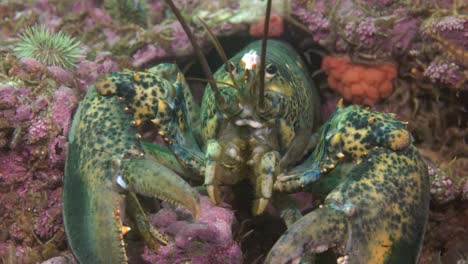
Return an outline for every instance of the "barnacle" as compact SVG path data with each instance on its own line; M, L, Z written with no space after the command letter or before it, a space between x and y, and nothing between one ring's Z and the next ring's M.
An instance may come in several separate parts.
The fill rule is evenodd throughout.
M63 32L54 33L47 29L43 25L39 27L36 26L27 28L24 33L19 36L18 42L14 50L17 57L22 58L29 57L37 60L46 65L51 65L66 68L71 68L75 66L79 57L81 51L79 47L80 43L79 41Z

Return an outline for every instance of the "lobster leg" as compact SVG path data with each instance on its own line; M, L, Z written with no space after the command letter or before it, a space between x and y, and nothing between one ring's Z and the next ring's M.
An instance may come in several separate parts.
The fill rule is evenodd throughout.
M234 157L229 157L224 153L229 153L228 148L236 149L234 140L229 143L227 147L216 140L210 140L207 145L206 158L205 185L206 186L208 195L214 204L219 204L222 200L220 186L222 184L227 184L231 185L237 182L225 182L229 179L239 180L243 177L225 177L221 178L221 175L225 175L233 172L229 172L225 169L227 160L236 161ZM274 179L279 170L279 154L275 151L270 151L265 153L258 153L256 160L258 160L254 165L254 169L250 179L255 189L255 195L256 197L252 209L253 215L258 215L264 212L272 196Z
M221 192L220 190L221 170L222 169L220 164L223 150L223 148L219 142L215 140L210 140L207 145L206 159L205 180L204 184L206 188L208 195L214 204L220 204L222 201Z
M205 157L206 164L205 169L205 184L208 195L213 203L220 204L222 201L220 186L222 185L233 185L244 179L245 172L239 170L239 164L243 162L243 161L239 154L242 150L242 141L238 140L238 138L232 138L228 139L224 139L218 140L212 139L207 142L207 145Z
M275 151L269 151L271 152L264 153L257 164L254 165L254 178L255 194L256 198L255 198L252 210L253 215L258 215L262 214L265 210L272 196L274 178L277 174L279 169L279 154Z

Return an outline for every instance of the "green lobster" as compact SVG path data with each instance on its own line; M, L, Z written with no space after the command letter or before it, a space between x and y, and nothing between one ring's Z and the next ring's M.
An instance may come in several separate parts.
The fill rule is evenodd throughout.
M210 89L206 89L199 112L186 82L176 66L162 63L149 71L171 79L173 75L174 86L168 93L173 95L172 104L167 104L157 100L149 93L153 91L141 89L137 82L146 82L143 77L136 81L134 77L143 73L131 72L121 74L113 73L105 77L105 84L98 84L100 94L121 97L128 111L133 112L133 123L139 125L149 120L158 127L158 131L184 169L203 177L209 195L214 203L221 203L219 184L232 185L248 177L256 189L256 200L253 207L254 214L261 214L265 209L272 194L274 179L280 167L289 167L304 156L312 133L318 124L318 95L310 79L305 73L301 59L290 46L278 41L269 40L268 45L265 90L266 107L259 112L256 97L256 71L243 66L243 55L259 53L261 46L259 41L253 43L229 60L231 74L223 66L214 74L223 104L217 103L215 93ZM164 119L156 118L160 114Z
M148 244L155 248L166 240L147 221L134 193L163 199L187 207L196 217L200 211L195 192L179 176L194 175L204 182L208 196L218 205L222 200L220 186L235 184L244 179L249 178L256 191L252 209L254 216L263 213L270 201L280 200L280 193L304 190L317 191L317 186L344 171L334 185L324 192L328 194L324 205L296 221L296 216L286 220L289 229L278 241L267 257L266 263L299 263L302 257L309 258L311 253L319 253L331 248L343 255L338 261L344 263L375 263L416 262L427 219L429 195L427 169L412 143L412 136L392 115L373 112L357 106L344 107L340 105L330 119L315 133L319 125L319 96L299 55L288 45L282 42L269 40L266 51L266 58L262 63L257 54L263 51L261 42L254 42L229 60L214 74L210 89L206 89L200 107L195 101L182 73L174 64L161 64L145 72L127 71L103 75L89 91L74 119L70 141L64 187L64 221L70 246L81 263L100 262L124 263L126 260L121 231L124 198L130 219ZM149 122L155 125L158 133L167 144L167 148L139 141L136 128ZM264 87L258 83L264 66ZM258 93L265 103L259 104Z
M288 45L277 41L269 41L266 72L265 107L260 113L256 108L255 91L257 76L255 69L243 66L243 54L260 51L260 41L251 44L229 61L234 80L223 66L213 76L221 83L219 87L224 104L218 103L212 90L207 89L199 112L183 76L175 65L161 64L145 72L126 71L102 76L89 91L74 117L67 161L64 191L64 222L71 247L80 261L100 260L107 255L118 256L123 259L120 228L120 208L123 197L120 193L137 193L162 199L186 206L196 215L199 209L194 195L187 184L183 183L176 173L186 175L194 173L204 179L210 198L216 203L220 203L219 184L234 184L249 176L256 189L256 200L253 207L254 215L264 211L272 194L274 180L281 166L290 166L306 153L307 142L318 122L318 96L309 77L305 73L301 59ZM140 126L147 121L154 123L173 154L169 155L163 148L139 141L135 126ZM141 229L150 230L146 222ZM162 189L172 191L161 195ZM133 198L131 204L138 203Z

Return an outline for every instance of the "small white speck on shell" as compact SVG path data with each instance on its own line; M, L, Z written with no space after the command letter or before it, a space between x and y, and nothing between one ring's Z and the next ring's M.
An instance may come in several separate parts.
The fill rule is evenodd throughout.
M119 186L126 190L127 190L128 186L126 182L124 181L123 177L119 174L117 177L116 181Z
M251 49L248 53L244 54L241 60L242 65L243 65L246 70L252 70L256 68L256 66L260 63L260 59L256 51L252 50Z

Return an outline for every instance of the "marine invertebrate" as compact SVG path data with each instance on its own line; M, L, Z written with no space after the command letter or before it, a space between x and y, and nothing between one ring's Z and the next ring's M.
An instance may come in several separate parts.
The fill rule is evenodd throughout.
M411 243L411 251L406 257L400 257L400 247L369 252L376 249L362 238L355 241L356 248L348 250L349 256L343 259L359 256L356 260L378 260L386 254L404 261L417 259L418 250L427 213L427 188L423 166L412 143L412 139L402 123L394 120L392 116L373 112L357 107L340 108L323 128L318 147L311 134L318 124L318 96L299 56L285 43L265 39L262 43L254 42L225 63L213 76L207 74L211 89L206 89L200 110L195 102L182 73L175 65L161 64L145 72L133 71L114 72L101 77L89 91L82 112L76 118L74 128L80 136L71 137L73 148L100 154L100 141L115 141L114 134L86 133L90 128L104 127L108 130L125 130L125 136L131 144L142 148L136 151L118 150L125 158L112 158L106 150L103 158L85 155L81 160L75 158L81 155L71 152L66 171L72 176L77 165L92 182L93 173L103 173L89 170L86 161L110 163L114 160L114 171L108 166L104 172L109 175L105 181L98 177L98 183L102 187L119 184L125 189L129 184L139 183L131 176L142 169L137 166L127 167L124 162L133 162L142 153L153 156L159 169L173 176L176 172L205 182L207 194L215 204L222 203L221 184L234 185L249 175L255 191L252 213L256 215L264 213L274 191L295 191L313 183L345 161L360 162L346 181L332 192L339 202L313 214L326 223L328 215L342 224L356 210L363 210L355 222L364 221L370 229L358 234L363 237L375 235L379 227L372 216L363 212L371 211L365 203L376 201L375 206L380 209L387 201L403 208L397 212L385 211L389 219L384 222L390 228L380 236L387 242L392 235L396 235L396 243ZM101 189L90 189L86 184L80 187L66 182L65 212L67 229L76 254L86 258L85 252L92 251L97 257L114 256L118 262L125 262L124 254L117 245L122 241L118 236L107 238L100 234L94 236L93 228L79 226L83 218L72 214L72 200L80 195L75 190L89 191L92 205L101 203ZM359 203L357 192L362 181L354 181L359 173L365 171L367 180L375 174L380 173L379 169L390 170L390 184L379 177L372 185L390 192L395 190L411 201L406 205L402 205L375 191L364 191L369 196L364 203ZM139 127L149 122L153 123L168 147L155 146L129 137L137 131L130 124ZM200 239L217 241L216 232L202 225L192 225L183 236L175 236L175 243L183 248L191 244L185 236L198 235ZM110 207L106 212L88 211L91 218L112 222L107 225L114 229L112 213L117 207ZM346 224L336 226L316 225L305 218L301 223L312 232L326 232L326 226L342 230ZM417 191L408 196L407 186L398 181L400 174L404 174L412 185L417 185ZM89 234L103 242L80 248ZM299 244L299 248L308 249L307 241L285 241ZM409 219L404 225L396 223L393 216ZM412 207L422 207L420 214L414 215ZM339 204L341 196L352 204ZM397 235L408 228L413 230L407 234ZM115 190L109 190L106 195L116 196ZM345 184L358 186L348 191ZM293 258L298 258L301 252L293 252ZM74 203L78 207L89 200ZM182 24L184 31L189 32L187 25ZM82 232L75 230L69 227L80 227ZM203 67L207 68L206 61L201 59ZM274 249L272 255L283 253ZM310 150L315 147L316 151L310 156ZM193 36L187 33L190 40L194 43ZM244 63L249 57L253 63ZM262 59L258 59L258 53L262 53ZM79 238L77 234L86 234ZM116 144L105 144L110 147Z
M464 158L457 158L448 162L445 161L439 164L434 163L441 161L433 160L435 158L425 157L428 161L429 174L431 181L431 186L430 191L431 195L431 199L435 205L439 206L458 200L466 201L468 198L468 178L464 175L468 165L468 159Z
M430 54L435 57L424 70L424 75L429 78L432 82L441 83L451 88L460 89L466 89L465 83L468 81L468 62L468 55L467 51L468 47L468 42L466 39L466 30L468 27L468 16L458 13L457 2L454 0L452 10L438 9L427 19L422 23L420 28L421 34L424 38L433 40L434 42L424 46L431 52L425 52Z
M460 83L464 81L460 66L453 62L442 61L440 62L432 62L426 69L423 74L430 79L433 83L440 83L454 87L460 86Z
M349 57L345 56L325 56L322 62L322 70L328 74L328 84L330 88L341 94L345 99L354 103L358 103L368 105L373 105L383 98L390 96L393 90L393 86L392 82L396 77L397 72L395 63L385 63L377 65L365 65L352 63Z
M305 25L307 29L311 34L312 37L316 42L325 44L324 41L329 35L331 31L331 25L330 18L326 17L323 13L319 11L320 9L316 11L307 10L306 8L303 8L293 4L293 14L297 16Z
M420 8L420 4L432 4L436 1L424 1L410 2L394 1L394 7L398 8L397 12L398 16L397 23L401 17L403 28L397 28L395 23L391 31L395 33L395 37L392 37L383 31L391 28L391 15L393 8L386 5L382 8L383 4L376 8L371 7L377 3L384 3L390 1L353 1L343 0L339 2L348 7L349 11L356 11L356 8L350 3L366 3L359 8L363 12L362 16L358 17L358 21L362 21L369 17L379 17L374 14L388 14L389 20L383 21L387 23L381 28L379 23L375 24L379 30L388 36L384 42L385 50L399 51L391 54L397 54L400 61L400 85L402 80L412 85L405 85L398 92L400 95L393 93L395 96L393 101L386 100L378 107L392 107L382 111L389 112L395 112L400 120L412 120L408 127L415 137L418 147L423 146L436 150L443 149L442 155L450 157L456 156L460 157L464 152L462 149L466 140L462 137L455 140L450 134L444 134L448 127L455 127L464 126L465 123L463 107L466 100L465 91L455 90L447 90L448 86L443 83L432 83L430 78L425 78L421 75L412 79L405 76L405 65L412 63L416 60L420 60L423 67L419 68L421 74L425 72L426 66L430 66L438 63L432 63L434 56L442 56L449 65L453 62L445 45L438 45L444 53L434 49L417 57L408 57L406 52L409 47L413 51L421 51L425 46L420 46L421 42L419 31L419 27L421 20L425 20L430 11L423 9L412 11L412 7L416 9ZM114 30L116 38L120 39L124 33L134 29L125 29L125 25L119 25L118 20L113 21L109 19L103 20L104 24L97 22L104 17L97 13L86 12L86 9L91 8L99 6L103 1L78 1L88 6L84 9L79 10L80 13L69 13L69 14L86 20L89 27L83 27L77 23L70 23L68 19L61 18L64 10L60 5L56 10L53 3L57 1L41 1L33 6L40 6L49 5L48 14L37 13L37 9L29 9L30 5L25 9L19 5L21 1L16 1L22 12L13 13L9 18L2 21L3 30L1 34L5 37L0 40L3 43L8 43L10 37L16 35L16 32L22 23L30 25L37 21L64 30L63 24L70 25L65 32L79 32L85 35L72 34L84 42L90 49L87 58L92 61L86 61L82 63L84 70L79 72L79 85L82 89L81 91L76 89L73 85L66 84L66 86L73 88L77 95L87 89L101 71L105 73L106 66L101 68L106 62L110 60L122 62L121 68L129 67L127 62L130 61L128 56L134 56L136 53L118 57L116 53L109 54L107 45L99 40L100 36L99 31L89 29L94 27L98 30L102 28ZM332 34L343 29L337 22L330 17L330 8L320 9L320 6L324 1L319 0L317 1L289 1L311 6L316 5L308 10L319 12L330 21L330 30ZM8 128L8 130L1 130L2 147L2 151L10 151L9 146L11 141L15 145L21 146L24 142L21 138L21 135L25 135L26 129L22 129L15 130L14 135L20 135L19 140L11 140L13 136L12 129ZM33 120L28 116L37 114L35 108L36 105L34 97L30 105L22 104L18 107L15 119L24 121ZM162 8L158 9L157 21L154 17L155 13L147 12L152 20L158 23L163 20L163 22L173 19L164 9L163 1L156 0L150 2L157 3ZM171 51L170 46L165 42L158 38L145 39L147 45L153 45L156 43L163 43L166 53L166 58L174 58L178 60L181 53L174 54L179 51ZM319 38L320 34L316 34L312 36L323 41L321 43L326 43L326 48L335 49L334 40L329 42L324 41L325 37ZM380 63L382 58L372 51L369 51L369 61ZM352 53L356 51L350 48L349 43L345 43L342 47L341 53ZM135 37L124 38L122 47L127 48L128 43L134 43ZM352 17L345 12L340 12L339 18L349 22ZM104 51L107 57L106 61L97 59L93 61L94 54L100 55ZM441 6L450 8L451 0L445 1L437 1ZM158 63L158 60L154 60L149 63L141 64L134 64L135 67L149 67L150 63ZM429 38L424 38L424 44L437 44L435 39ZM297 39L297 44L304 40L311 43L310 38L306 40L306 36L302 34ZM53 84L55 79L59 87L61 81L54 74L54 78L45 80ZM240 31L227 31L219 32L215 31L216 35L223 34L233 35L231 33ZM55 101L48 101L49 97L43 97L41 105L48 102L51 106ZM139 29L136 35L137 42L145 31ZM270 241L271 236L255 240L259 242ZM8 121L12 111L10 109L2 112L0 115L4 113L8 116ZM189 1L188 5L197 6L199 1ZM444 252L449 248L453 249L453 247L445 247L442 250L439 246L434 252L441 250ZM252 247L248 246L244 242L244 246L252 255ZM453 42L459 51L462 46L460 42L457 43ZM49 144L49 158L53 150L52 144ZM22 87L28 82L14 82ZM63 138L56 138L60 145L63 145ZM459 199L449 205L459 205ZM2 226L2 230L8 230L8 224ZM244 27L241 34L245 35L245 23L241 23ZM250 8L252 5L252 1L245 1ZM441 225L448 225L444 220L436 220L441 221ZM453 39L444 38L445 34L441 34L442 39L449 40ZM53 158L63 160L62 155ZM23 250L25 247L18 248L19 252L28 250ZM7 27L5 23L15 25L12 27ZM139 53L138 55L150 55L150 53ZM39 79L35 77L30 79L37 82ZM445 139L450 139L449 144L445 144ZM455 224L451 223L454 229L458 228ZM193 15L188 11L185 16ZM113 71L119 71L119 68L113 68ZM0 9L7 5L2 3ZM203 7L195 7L195 9L203 9ZM410 22L410 30L406 29ZM452 95L454 99L446 99ZM268 248L263 247L262 253ZM219 1L219 3L225 3L228 1ZM412 5L411 7L406 6L405 3ZM258 19L261 15L253 16ZM459 14L462 14L464 10L460 10ZM407 91L402 95L400 91ZM194 10L193 6L187 9ZM30 110L31 106L34 108L32 112ZM143 46L142 51L147 51ZM72 76L77 76L75 71ZM41 163L40 167L47 164ZM9 173L7 168L4 173ZM25 207L30 207L28 202ZM325 1L332 3L337 1ZM114 43L108 43L111 47ZM336 103L332 103L333 109ZM17 179L24 175L20 174ZM61 249L65 248L62 243ZM264 3L266 1L255 1ZM77 28L79 30L68 30ZM206 12L211 15L213 12ZM234 9L233 14L237 14ZM453 33L458 33L458 31L453 31ZM89 38L94 38L90 42ZM5 212L3 207L1 212ZM8 215L11 211L6 211ZM0 234L5 234L1 230ZM461 33L457 36L463 36ZM414 28L417 29L415 34ZM358 49L355 45L353 48ZM233 37L237 37L236 33ZM88 36L88 40L84 39ZM395 89L399 85L395 85ZM337 96L334 92L333 96ZM400 97L404 94L404 98ZM78 19L71 21L78 21ZM28 167L25 168L29 171Z
M365 20L360 22L356 29L356 32L359 44L369 47L371 47L375 44L376 40L375 39L377 35L377 30L375 23L372 19L367 19Z
M16 56L20 58L27 58L25 57L33 58L45 65L51 66L49 65L59 66L63 68L71 68L76 66L77 60L80 56L79 41L63 32L54 33L47 29L43 26L28 27L23 34L19 35L19 39L14 49Z
M413 139L402 123L389 114L374 112L358 106L343 107L340 102L336 111L323 127L318 145L307 159L304 166L288 175L280 175L274 188L293 190L304 188L332 176L333 171L352 161L351 167L346 169L342 179L328 195L322 206L306 215L290 226L287 231L276 243L267 257L266 263L293 263L312 253L321 253L331 248L339 255L338 263L347 259L351 263L384 263L417 262L419 249L422 243L424 227L428 217L429 207L429 179L426 165L412 143Z
M172 170L186 172L191 170L200 175L204 175L208 194L215 203L221 203L219 184L223 182L234 184L244 178L240 170L252 170L256 196L253 208L254 214L260 214L265 210L272 193L272 178L280 161L276 150L271 150L261 137L270 137L269 127L273 125L273 121L258 126L261 120L254 120L247 110L257 103L250 95L257 73L254 67L242 67L241 60L249 50L261 51L260 41L249 46L230 61L238 71L234 79L222 66L214 76L219 80L226 80L222 86L225 95L221 95L213 82L213 91L207 88L200 113L179 70L173 65L161 64L145 73L128 71L108 74L97 81L95 91L92 87L75 118L69 151L64 188L64 220L71 246L81 260L89 258L92 252L91 259L113 257L116 262L125 262L125 253L115 244L120 244L121 238L117 229L115 237L107 237L93 231L94 227L80 226L83 221L81 216L74 215L73 207L81 207L82 202L97 204L108 203L106 211L91 211L87 213L99 229L103 226L98 221L102 219L108 228L116 228L113 224L117 200L115 190L104 190L105 186L116 184L111 167L98 171L90 169L87 162L107 164L113 160L112 156L99 157L100 142L116 140L113 127L120 126L119 131L124 131L125 138L119 137L116 142L128 142L135 148L139 143L133 143L135 131L130 125L131 119L136 127L148 120L157 125L159 133L167 143L174 156L165 161L159 159L169 150L153 147L147 150L141 149L138 153L152 154L161 163L160 171L167 166ZM266 91L265 118L283 122L281 134L275 136L283 147L277 147L278 151L287 152L292 142L291 134L307 135L318 119L318 112L313 110L319 105L311 103L318 100L310 80L300 69L300 58L288 45L275 41L269 41L268 59ZM224 132L223 138L216 135L218 128L213 127L212 121L217 119L220 104L228 103L229 108L221 108L224 114L231 116L237 115L235 108L238 99L245 105L246 113L231 122L231 117L214 126L234 125L236 129ZM172 192L171 201L179 201L197 213L196 206L192 200L181 201L181 192L187 193L188 189L179 184L166 185L179 190ZM134 167L117 179L124 189L130 183L130 191L136 190L132 185L137 183L127 177L134 174ZM82 174L85 178L81 181L96 182L102 190L88 190L87 185L77 186L77 181ZM292 120L284 120L280 109L297 113ZM87 133L88 129L105 126L108 133ZM111 152L126 155L137 154L128 147ZM81 191L91 193L88 200L75 202ZM196 137L201 138L200 143L206 146L206 157L194 141ZM275 90L283 78L292 79L279 91ZM125 114L123 105L118 111L117 101L122 101L132 115ZM293 151L302 152L306 145L294 144ZM168 168L166 174L173 181L179 178ZM231 86L242 85L243 92L239 95ZM199 136L190 127L195 124L200 124ZM302 109L307 105L305 113L298 110L297 102L303 102ZM290 98L285 102L278 101L284 92ZM258 130L260 138L253 137L250 128ZM97 245L88 245L89 240L101 240ZM297 157L285 159L285 164L292 163ZM232 134L235 140L233 145L227 145ZM78 155L80 150L93 153L89 155ZM106 178L94 176L96 173L110 175ZM233 166L224 166L223 160L228 161ZM242 158L240 150L248 152ZM154 187L154 193L158 193L160 188ZM104 194L110 197L103 199L99 196ZM256 160L251 163L244 161L248 159ZM217 172L223 168L223 175ZM245 148L250 144L251 151ZM229 149L221 150L226 145ZM118 165L120 158L116 156ZM83 172L77 174L77 169Z
M136 230L140 232L150 246L156 248L158 243L167 244L165 237L149 224L144 212L136 197L136 193L169 201L174 204L186 206L194 216L198 217L200 209L197 196L190 186L162 164L144 157L144 149L136 140L136 129L130 125L131 119L120 106L116 98L107 98L100 96L92 86L88 91L85 99L81 102L72 126L65 170L63 201L63 212L64 224L70 246L76 255L79 261L85 263L92 262L105 263L103 262L122 263L127 262L127 256L123 244L123 233L129 229L123 226L123 212L120 212L120 206L125 203L127 213ZM103 81L96 85L98 90L105 89L107 82ZM170 94L160 94L160 100L167 100ZM159 79L164 87L171 85L166 81ZM124 190L125 196L119 195L119 188ZM103 227L108 231L103 233L98 231ZM92 129L98 133L89 133ZM141 78L146 78L142 73ZM110 152L106 150L111 148Z
M257 100L251 100L251 86L258 69L258 54L261 49L260 41L254 42L231 59L229 63L236 71L233 82L229 73L223 66L214 75L225 95L219 95L214 91L207 89L199 112L188 87L182 82L183 86L179 88L180 98L174 98L170 108L162 107L155 113L153 97L147 96L148 102L143 104L137 97L133 96L141 93L138 83L147 78L146 82L152 82L149 75L142 75L138 72L126 72L109 75L104 79L108 84L99 84L103 88L98 90L101 95L123 97L127 108L133 111L134 124L141 125L150 120L158 126L159 131L183 166L189 168L201 176L205 175L205 183L208 187L208 194L215 204L221 202L219 186L222 182L232 185L244 179L246 175L238 172L245 170L253 170L253 180L257 195L253 210L254 214L259 214L264 211L271 196L272 182L269 178L274 176L265 174L274 174L279 163L278 157L279 153L287 153L294 139L293 135L308 135L318 123L318 107L316 91L309 79L300 69L300 59L290 46L277 41L269 40L268 44L266 76L266 117L269 122L261 121L249 112ZM161 64L148 71L164 76L170 80L177 80L179 71L175 65ZM261 142L275 134L279 142L276 150L272 150ZM223 111L226 116L215 125L213 123L221 113L217 113L219 104L229 104L229 108ZM292 120L283 120L282 112L292 112L296 113ZM225 131L218 136L217 132L221 127L233 125L234 129ZM165 123L153 119L160 115L159 111L167 110L164 114ZM300 157L286 157L283 161L285 167L295 159ZM276 133L271 133L275 123L283 123ZM285 78L291 78L291 82L282 85L280 91L279 85ZM306 144L294 145L297 150L306 148ZM243 62L246 56L253 60L255 64ZM229 164L222 173L217 172L225 163ZM245 110L244 114L239 115L239 103ZM287 95L288 100L283 102L281 93ZM192 130L192 124L199 124L200 128ZM242 92L237 92L235 85L241 86ZM251 129L257 130L255 138L251 134ZM298 104L302 107L303 112L298 110ZM299 129L292 124L301 124ZM251 76L246 81L244 75ZM182 137L184 142L178 143ZM265 139L256 139L257 136ZM199 142L194 140L199 137ZM140 77L135 79L135 75Z

